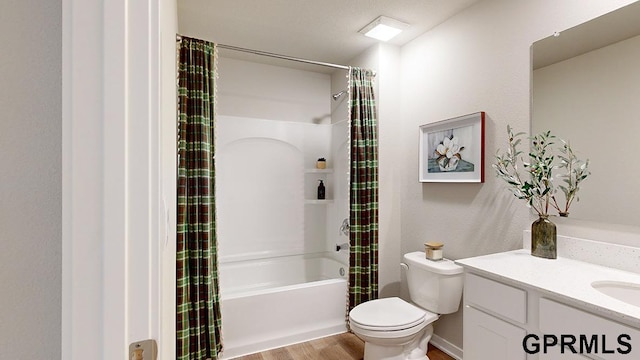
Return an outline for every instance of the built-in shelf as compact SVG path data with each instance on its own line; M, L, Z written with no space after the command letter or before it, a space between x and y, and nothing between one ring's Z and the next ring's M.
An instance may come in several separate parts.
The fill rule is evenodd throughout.
M323 173L327 174L332 173L335 171L331 168L322 169L312 168L308 168L310 169L305 169L305 173Z
M306 199L305 202L305 204L314 204L318 205L329 204L333 203L333 200L331 199L325 199L321 200L313 199Z
M307 186L306 190L311 190L307 187L314 183L313 192L307 192L307 196L312 197L309 199L305 199L305 204L314 205L324 205L333 203L333 199L324 199L320 200L314 199L316 193L315 191L317 184L318 184L316 180L323 180L327 187L327 180L332 180L326 175L335 173L333 168L317 169L319 168L306 168L304 171L307 176L306 180L310 180L313 179L313 182L306 182Z

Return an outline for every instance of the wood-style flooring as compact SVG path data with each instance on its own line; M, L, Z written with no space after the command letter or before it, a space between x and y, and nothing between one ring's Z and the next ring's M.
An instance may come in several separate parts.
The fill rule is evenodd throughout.
M249 355L238 358L235 360L362 360L364 352L364 342L352 333L344 333L289 346ZM430 345L427 354L431 360L454 360L453 358L436 348Z

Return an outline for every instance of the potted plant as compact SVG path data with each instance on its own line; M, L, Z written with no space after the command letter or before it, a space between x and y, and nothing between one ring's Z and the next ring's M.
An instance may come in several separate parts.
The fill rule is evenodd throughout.
M528 206L536 212L539 218L532 225L532 255L547 258L555 259L557 255L556 248L556 227L549 219L549 209L556 209L560 216L568 216L569 208L574 200L578 201L577 193L581 182L585 180L590 174L588 170L588 160L582 161L576 157L569 143L553 135L548 131L536 135L530 138L529 162L525 162L522 157L523 152L518 149L522 141L523 132L514 134L510 126L507 126L509 148L502 155L499 150L495 158L496 162L492 165L498 177L503 179L509 186L509 190L518 198L525 200ZM564 195L564 202L558 200L558 188ZM554 148L556 138L560 140L562 146ZM563 170L554 180L554 170ZM561 185L555 185L554 181L562 180ZM560 163L554 163L557 157ZM559 151L558 156L554 150Z

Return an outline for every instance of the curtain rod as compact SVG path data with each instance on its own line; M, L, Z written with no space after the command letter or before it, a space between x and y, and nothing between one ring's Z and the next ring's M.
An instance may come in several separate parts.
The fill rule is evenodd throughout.
M252 54L271 57L287 60L310 64L341 69L348 70L351 68L348 66L330 63L311 60L293 57L279 54L256 50L221 44L216 44L218 48L250 53Z
M228 45L216 43L217 48L249 53L257 55L277 58L286 60L293 61L315 65L335 68L339 69L348 70L352 67L349 66L312 60L300 58L284 55L257 50ZM176 34L176 40L181 40L183 35ZM377 75L375 71L373 71L373 76Z

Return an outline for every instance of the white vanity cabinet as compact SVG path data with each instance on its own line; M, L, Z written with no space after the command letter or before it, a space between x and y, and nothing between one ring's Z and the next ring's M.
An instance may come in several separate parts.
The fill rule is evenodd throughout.
M542 359L583 360L588 358L581 355L567 352L561 354L559 346L549 346L544 353L543 333L538 329L538 323L540 313L536 304L540 301L544 301L537 292L516 287L470 273L465 273L463 342L464 360L515 360ZM530 338L525 345L525 338L528 334L536 334L539 338ZM553 320L562 322L564 320L561 316ZM531 352L537 352L528 355L525 346ZM549 334L561 334L551 332Z
M464 359L487 360L522 360L526 359L526 354L522 348L522 341L527 332L522 326L526 323L526 292L522 290L472 274L466 272L464 288L464 325L463 329L464 349Z
M588 336L582 344L583 347L589 347L597 353L594 358L627 360L632 359L640 359L640 329L625 325L559 302L545 298L539 298L539 328L542 333L549 334L583 334ZM581 340L578 340L574 347L579 350Z
M584 274L592 278L600 276L614 279L617 270L602 267L590 269L592 265L576 268L583 265L575 261L533 259L524 251L489 255L455 261L465 268L463 320L463 360L518 360L547 359L553 360L618 359L640 359L640 308L629 307L617 300L608 300L590 287L591 280L579 279Z

